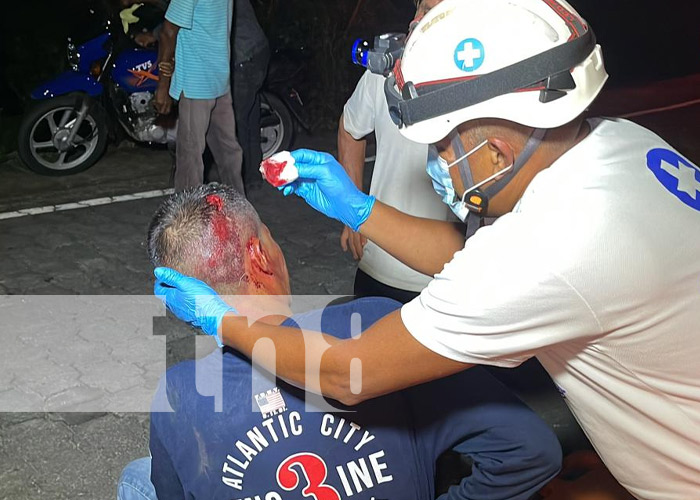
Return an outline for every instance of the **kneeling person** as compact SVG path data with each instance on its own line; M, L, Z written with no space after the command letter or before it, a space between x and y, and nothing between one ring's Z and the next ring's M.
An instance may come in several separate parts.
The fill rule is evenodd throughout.
M288 500L365 498L415 500L435 499L435 460L448 449L469 456L474 464L471 474L439 498L444 499L528 499L558 471L562 452L552 432L539 418L486 372L477 368L437 381L362 403L349 410L336 401L319 407L320 397L307 394L252 366L245 358L227 347L201 360L181 363L168 371L157 392L151 417L150 445L152 457L148 482L148 459L128 465L119 484L120 498L126 499L138 482L151 498L170 499L180 498ZM401 305L387 298L365 298L296 315L290 309L290 284L283 253L250 204L233 189L211 184L177 194L166 201L157 212L149 229L148 246L153 265L172 267L209 283L241 313L265 323L325 331L339 338L349 338L359 317L361 331ZM221 393L220 399L201 395Z

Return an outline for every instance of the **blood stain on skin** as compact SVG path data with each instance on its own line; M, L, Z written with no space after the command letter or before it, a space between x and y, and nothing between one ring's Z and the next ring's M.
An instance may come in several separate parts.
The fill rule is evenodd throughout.
M214 207L217 211L221 212L223 209L223 201L220 196L216 195L207 195L206 200L207 204Z
M222 264L222 260L226 246L230 245L237 237L236 232L231 226L231 221L222 214L218 213L211 219L211 227L214 238L213 245L212 254L208 260L208 264L210 268L217 268ZM217 200L221 203L221 199L216 195L213 204Z
M212 256L210 256L207 262L208 266L210 269L214 269L218 268L221 258L222 252L220 247L218 247Z
M273 276L272 272L263 268L259 265L255 259L251 259L252 265L253 263L254 268L262 274L269 276ZM247 250L249 255L252 255L258 251L253 248L254 242L250 240L247 244ZM262 288L262 283L258 282L259 281L253 279L254 281L254 285L258 288Z
M232 231L230 225L230 221L224 216L217 216L212 219L212 227L214 235L219 245L224 245L231 241Z
M248 274L244 274L239 280L239 284L245 283L254 286L255 288L262 289L263 286L262 283L256 280L251 278Z

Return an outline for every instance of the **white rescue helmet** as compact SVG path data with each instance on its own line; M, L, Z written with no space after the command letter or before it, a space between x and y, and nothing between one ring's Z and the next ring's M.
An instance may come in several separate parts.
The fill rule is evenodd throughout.
M429 11L415 28L408 39L401 59L386 82L385 89L390 113L403 135L414 142L431 144L445 137L457 126L467 121L482 118L502 119L537 128L554 128L573 120L587 108L601 90L608 76L604 67L601 49L588 25L570 5L562 0L445 0Z

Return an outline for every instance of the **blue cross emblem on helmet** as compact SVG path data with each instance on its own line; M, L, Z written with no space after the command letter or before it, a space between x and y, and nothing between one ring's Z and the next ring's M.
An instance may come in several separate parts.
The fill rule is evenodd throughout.
M455 63L460 70L467 72L475 71L483 64L485 56L485 52L483 44L478 40L474 38L469 38L460 42L455 49L454 58Z

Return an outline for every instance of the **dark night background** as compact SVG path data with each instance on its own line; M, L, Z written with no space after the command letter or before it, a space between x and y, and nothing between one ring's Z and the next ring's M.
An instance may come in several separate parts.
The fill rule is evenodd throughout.
M334 127L343 105L363 70L349 63L349 48L356 37L370 37L381 32L405 30L414 10L412 0L252 0L273 48L303 48L307 56L301 90L316 129ZM696 0L658 1L640 0L572 0L572 4L592 25L603 48L610 79L608 86L630 85L700 72L700 2ZM14 149L17 118L29 103L29 92L37 83L66 69L65 48L68 36L79 44L100 32L107 8L117 9L115 0L90 0L21 0L8 5L0 21L0 155Z

